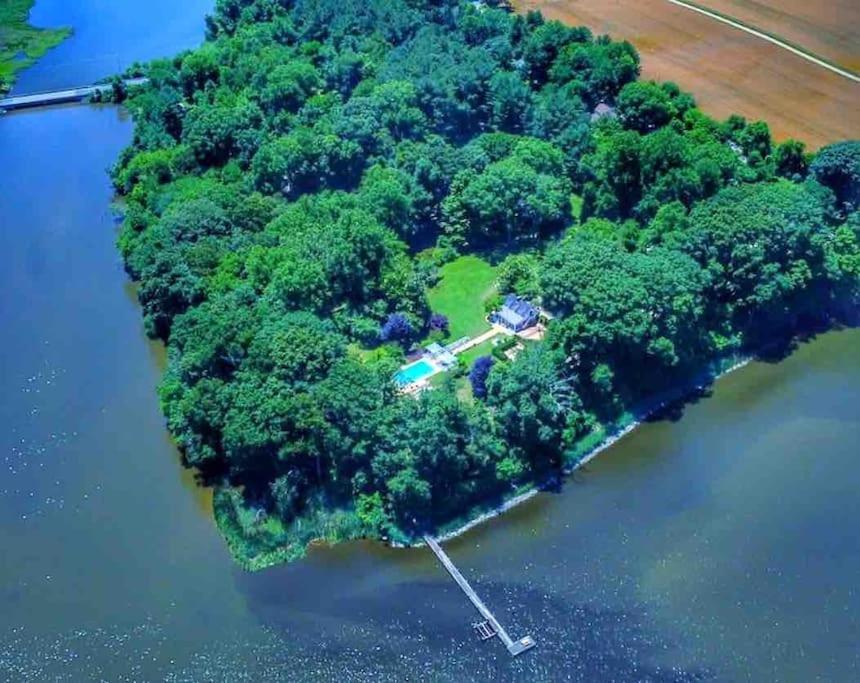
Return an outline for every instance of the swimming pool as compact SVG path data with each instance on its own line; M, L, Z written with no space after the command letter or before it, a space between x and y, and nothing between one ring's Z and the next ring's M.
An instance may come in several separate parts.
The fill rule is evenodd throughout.
M404 386L418 381L436 373L436 367L426 360L421 360L402 368L395 374L395 380L399 386Z

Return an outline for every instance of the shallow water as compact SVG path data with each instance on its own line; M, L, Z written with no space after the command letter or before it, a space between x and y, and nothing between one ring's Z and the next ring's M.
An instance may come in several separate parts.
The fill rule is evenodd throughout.
M220 681L299 680L466 680L615 681L746 680L848 681L860 679L860 596L856 585L860 570L860 477L856 445L860 440L860 330L822 335L779 364L755 363L719 381L713 395L687 407L681 419L650 422L608 450L556 493L548 493L446 545L449 552L513 637L532 634L539 647L513 661L497 641L480 643L469 626L477 615L428 550L391 550L370 542L315 549L301 562L251 575L234 567L211 519L211 499L183 469L165 431L154 392L164 357L142 334L141 318L115 249L110 187L104 171L131 137L131 123L118 108L79 106L0 117L0 305L5 351L0 357L0 621L0 680Z

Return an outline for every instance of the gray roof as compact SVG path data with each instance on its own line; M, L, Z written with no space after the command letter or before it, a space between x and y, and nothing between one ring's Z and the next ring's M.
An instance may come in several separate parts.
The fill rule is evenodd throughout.
M591 116L591 120L594 121L604 117L615 117L615 109L611 106L605 103L599 103L592 112Z
M510 293L505 299L502 308L498 311L498 315L512 326L517 326L530 319L535 319L538 315L537 309L528 302Z

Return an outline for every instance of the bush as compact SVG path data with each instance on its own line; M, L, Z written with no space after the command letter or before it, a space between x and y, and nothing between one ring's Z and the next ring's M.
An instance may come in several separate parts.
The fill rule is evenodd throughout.
M396 341L402 343L405 347L413 336L414 330L408 318L403 313L392 313L388 317L379 332L379 339L384 342L389 341Z
M378 534L384 532L390 523L388 516L384 508L383 502L380 493L377 491L371 495L361 494L357 497L356 504L356 513L360 521L364 524L368 531L374 534Z
M476 398L483 399L487 397L487 389L486 382L491 369L496 361L490 356L481 356L476 359L469 374L469 380L472 387L473 394Z
M448 319L444 314L435 313L431 315L429 322L429 327L431 331L439 331L447 334L449 327L449 323Z

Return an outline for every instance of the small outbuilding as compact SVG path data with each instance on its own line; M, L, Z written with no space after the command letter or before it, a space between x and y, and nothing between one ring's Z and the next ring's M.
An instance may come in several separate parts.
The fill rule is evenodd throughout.
M608 117L611 118L616 118L616 113L615 108L605 103L601 102L596 106L591 115L591 121L594 122L600 119Z
M504 300L502 307L491 314L489 318L490 322L500 325L516 333L520 332L537 324L539 320L539 310L527 301L513 294L509 294Z
M426 354L435 361L445 368L449 368L457 364L456 356L446 347L434 342L429 345L426 349Z

